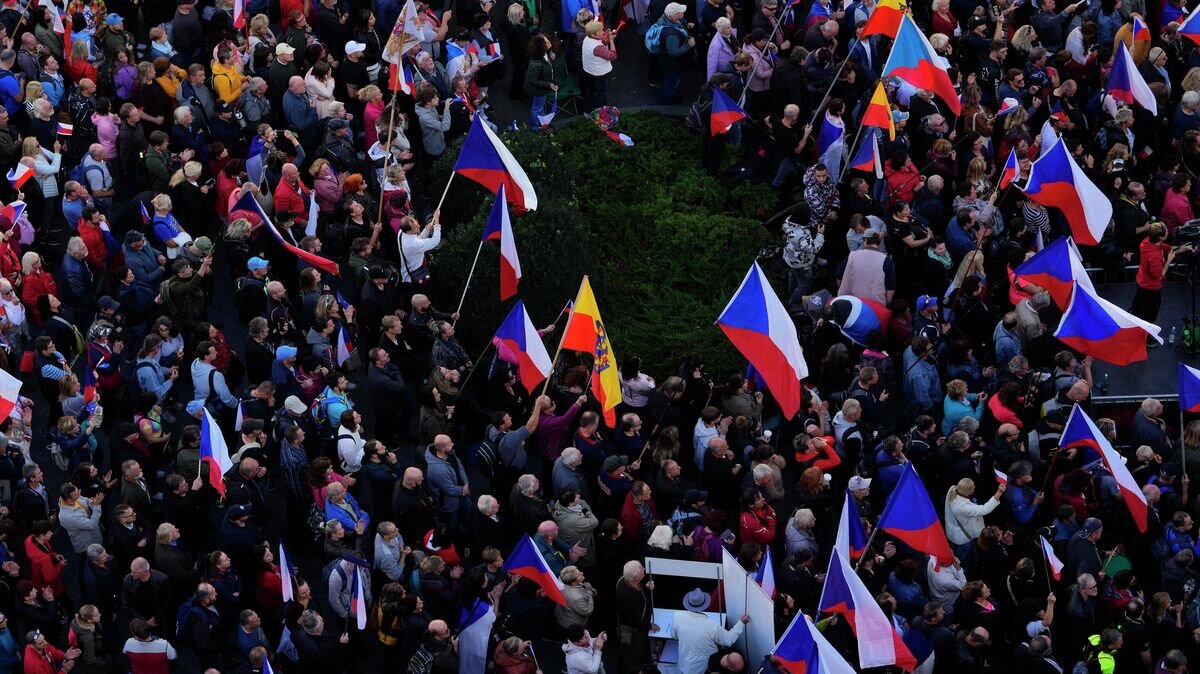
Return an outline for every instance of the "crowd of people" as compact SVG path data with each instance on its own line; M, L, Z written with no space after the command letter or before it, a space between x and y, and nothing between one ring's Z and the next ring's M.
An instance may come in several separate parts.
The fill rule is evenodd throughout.
M855 669L860 644L846 615L817 611L845 499L853 501L871 543L854 568L924 672L1002 671L1179 674L1200 659L1200 603L1190 474L1200 474L1200 420L1172 428L1156 399L1096 423L1123 455L1150 507L1146 530L1137 526L1103 464L1058 443L1072 408L1093 406L1093 360L1053 338L1062 309L1045 289L1013 273L1033 252L1079 226L1021 192L1032 161L1058 137L1114 206L1109 231L1081 253L1098 276L1137 285L1131 312L1155 322L1169 278L1190 264L1200 162L1200 54L1184 24L1186 3L933 0L908 7L962 96L952 104L895 76L883 80L895 133L881 133L882 175L847 163L888 54L888 38L862 35L875 3L706 0L697 3L457 0L443 7L384 0L141 2L134 0L6 1L0 11L0 198L0 393L11 409L0 427L0 674L365 671L538 673L657 672L660 649L673 638L683 674L792 670L772 656L751 658L744 633L779 635L803 612ZM701 353L644 368L633 345L620 344L621 403L612 412L591 392L591 356L564 350L546 388L526 391L509 345L459 344L446 294L463 280L430 276L429 261L444 240L431 168L477 120L512 133L545 132L544 114L576 95L588 111L607 104L617 85L648 77L663 104L684 103L703 135L702 168L723 180L769 182L786 208L775 267L810 366L799 413L787 418L755 373L712 372ZM728 630L701 614L722 607L720 586L706 579L647 576L647 557L720 563L726 551L753 577L774 576L774 624L731 614ZM944 565L873 528L891 493L911 465L936 508L955 561ZM1123 41L1163 114L1108 94L1105 83ZM506 558L527 535L561 586L561 603L530 578L507 573ZM848 294L887 307L880 328L851 341L831 299ZM738 102L749 116L724 134L707 132L716 89ZM222 476L206 419L222 428L232 464ZM495 618L486 642L461 635L483 607ZM845 130L840 152L820 138L825 127ZM1012 186L1000 183L1010 151L1019 162ZM678 609L670 626L655 625L653 608ZM1196 325L1183 323L1184 345L1200 345ZM1042 539L1064 563L1052 576ZM553 343L558 324L537 333Z

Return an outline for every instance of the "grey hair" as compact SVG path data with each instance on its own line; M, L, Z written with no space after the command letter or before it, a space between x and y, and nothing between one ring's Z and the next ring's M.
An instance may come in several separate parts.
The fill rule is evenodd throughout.
M1191 108L1193 109L1200 105L1200 92L1194 91L1186 91L1181 98L1181 104L1185 107Z
M752 476L755 481L757 481L772 475L771 467L766 464L759 464L754 467L752 471Z
M795 526L802 529L809 528L815 524L815 516L811 509L806 508L802 508L797 510L794 516Z
M572 565L573 566L567 566L563 568L559 575L559 579L565 584L571 584L580 577L581 573L577 567Z
M191 113L191 108L186 105L182 105L177 107L175 111L173 116L175 123L181 123L184 118L187 114Z
M564 465L573 466L578 466L582 459L582 454L580 450L574 447L568 447L563 450L561 456Z
M527 495L534 491L537 485L537 478L531 474L524 474L518 480L517 485L519 492L523 495Z
M479 497L477 503L477 507L480 513L487 514L491 507L497 503L497 499L490 495L484 494Z
M330 536L332 535L342 526L340 521L336 519L330 519L325 522L324 529L325 535Z
M71 237L67 245L67 253L73 255L87 249L83 239L77 236L75 237Z
M625 563L622 573L624 579L632 582L644 570L642 563L636 560L632 560Z
M106 551L102 544L95 543L89 545L86 549L86 557L89 562L94 562L107 552Z
M22 468L22 479L29 480L36 473L39 468L38 464L31 462L25 464Z

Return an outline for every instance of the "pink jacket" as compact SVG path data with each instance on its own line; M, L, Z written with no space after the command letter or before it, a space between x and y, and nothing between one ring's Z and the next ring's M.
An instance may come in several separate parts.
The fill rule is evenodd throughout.
M1162 222L1167 225L1169 231L1173 231L1177 227L1184 225L1187 221L1195 218L1188 194L1169 189L1166 193L1163 206L1160 215Z
M102 115L98 113L93 113L91 119L97 130L98 142L104 147L106 160L111 161L117 159L117 141L119 130L119 118L114 114Z

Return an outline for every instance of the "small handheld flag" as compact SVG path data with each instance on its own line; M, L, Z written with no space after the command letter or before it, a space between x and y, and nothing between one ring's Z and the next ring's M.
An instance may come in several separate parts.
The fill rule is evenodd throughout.
M139 208L143 226L144 225L148 225L152 220L144 202L139 202Z
M884 174L879 148L878 138L879 130L875 128L868 128L862 143L851 160L850 168L856 170L868 173L873 173L877 179L883 178Z
M352 589L350 607L350 613L355 616L357 626L360 631L366 629L367 623L367 603L365 597L365 593L361 579L362 571L355 565L352 581Z
M1010 152L1002 171L999 181L999 189L1003 190L1009 186L1019 175L1019 164L1015 149L1014 147Z
M73 124L57 123L56 131L57 135L69 137L73 135Z
M553 574L541 553L533 542L529 535L525 534L513 549L504 564L504 572L512 574L516 574L537 584L549 599L562 606L566 606L567 602L562 592L562 584L558 577Z
M228 448L221 430L209 411L205 407L201 424L200 453L201 470L208 463L207 474L209 483L224 499L225 493L224 474L233 468L234 464L229 454Z
M15 408L18 401L22 382L4 370L0 370L0 422L8 418L11 413Z
M34 176L34 169L21 163L17 163L13 168L8 171L6 176L15 190L19 190L28 180Z
M715 87L712 90L713 97L710 118L710 136L716 136L727 132L740 120L748 118L747 113L719 88Z
M1200 412L1200 370L1179 362L1179 378L1178 389L1179 401L1182 411L1192 413Z
M768 547L765 551L759 567L755 574L755 581L770 598L774 599L776 592L775 578L774 574L770 548Z
M1045 537L1039 535L1038 540L1046 562L1047 568L1055 581L1060 581L1062 570L1065 564L1057 557L1051 544Z
M347 327L344 325L339 329L336 356L337 363L339 367L343 366L351 357L355 348Z
M294 587L292 575L291 563L285 549L282 541L280 541L279 548L279 557L278 562L282 583L282 599L286 602L294 599Z
M1008 475L1004 472L998 469L993 468L996 479L998 484L1002 484L1007 485L1009 481Z

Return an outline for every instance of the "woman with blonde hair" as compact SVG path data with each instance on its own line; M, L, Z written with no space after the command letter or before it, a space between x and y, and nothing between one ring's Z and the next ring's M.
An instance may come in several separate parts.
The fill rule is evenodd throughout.
M967 383L961 379L954 379L946 384L947 393L943 401L944 416L942 424L943 435L948 435L953 431L963 417L970 416L980 420L984 407L981 402L986 399L986 393L977 394L969 393Z
M171 213L173 205L171 197L165 194L158 194L151 201L154 213L150 226L155 237L165 248L166 257L173 260L179 257L182 247L192 241L192 237L181 226L177 220ZM173 186L184 180L184 174L190 171L198 176L200 171L198 162L189 162L171 178Z
M273 53L277 43L277 40L270 28L270 18L265 14L258 14L251 18L249 28L249 39L250 53L253 53L260 44L267 48Z
M984 272L984 256L981 250L972 250L966 254L960 263L953 280L952 286L956 288L961 287L966 278L971 275L979 276L981 280L985 280L986 276Z
M985 200L989 198L994 188L987 175L989 164L983 157L974 157L967 163L966 177L966 181L972 184L975 189L977 199L981 200Z
M997 508L1006 488L1006 483L999 483L996 492L991 499L981 505L974 502L974 496L976 488L974 481L969 478L963 478L948 490L945 499L945 527L947 538L959 559L966 559L973 543L985 526L984 517Z
M379 133L376 125L381 118L385 108L381 89L373 83L359 89L356 93L356 98L364 104L363 119L365 146L369 148L377 142Z
M25 95L24 104L26 113L28 117L33 118L35 113L34 106L35 101L46 96L41 82L35 80L27 83L25 87Z
M48 295L57 296L58 292L55 279L51 273L43 268L41 256L33 251L28 251L23 254L21 262L22 267L21 300L29 318L35 327L42 327L47 317L42 316L38 307L37 300L42 295Z
M62 146L60 141L55 140L52 151L43 147L37 138L30 137L24 139L21 146L23 159L28 158L33 160L32 167L35 171L35 178L41 188L43 196L48 200L59 195L59 189L57 175L61 167L62 157L61 152ZM49 215L48 209L45 215ZM49 106L48 101L44 103Z
M1011 46L1015 49L1022 62L1027 61L1030 51L1037 46L1037 35L1033 25L1027 24L1016 29L1011 40Z

